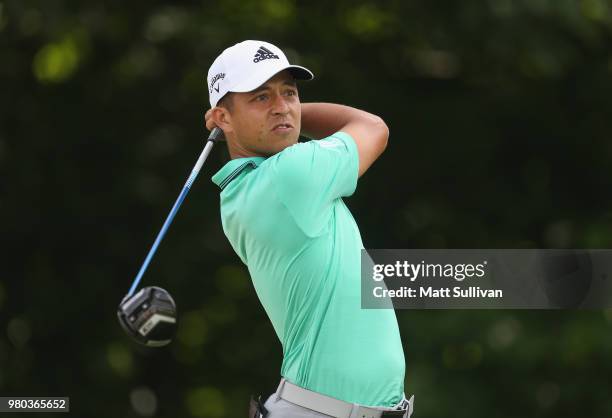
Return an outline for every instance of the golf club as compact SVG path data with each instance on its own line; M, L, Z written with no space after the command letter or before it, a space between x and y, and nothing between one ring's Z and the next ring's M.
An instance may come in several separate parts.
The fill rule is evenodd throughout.
M139 343L153 347L163 346L171 342L176 330L177 314L176 305L173 299L167 291L159 287L147 287L134 294L155 253L186 196L213 147L215 142L223 141L223 132L218 128L214 128L207 139L206 144L188 178L156 238L128 292L119 305L117 314L120 324L129 336Z

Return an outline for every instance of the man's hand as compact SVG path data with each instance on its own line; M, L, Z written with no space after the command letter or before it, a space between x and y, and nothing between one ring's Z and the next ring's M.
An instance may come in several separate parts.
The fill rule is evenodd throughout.
M326 137L338 131L342 131L351 135L357 146L359 157L359 177L363 174L384 151L388 142L389 129L383 120L377 116L361 110L342 105L327 103L302 103L302 134L309 137L318 139Z

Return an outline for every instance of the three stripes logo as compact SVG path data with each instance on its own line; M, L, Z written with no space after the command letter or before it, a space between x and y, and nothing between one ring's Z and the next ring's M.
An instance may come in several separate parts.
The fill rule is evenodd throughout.
M253 62L256 63L268 59L279 59L279 56L275 54L271 51L263 46L260 46L260 47L254 56Z

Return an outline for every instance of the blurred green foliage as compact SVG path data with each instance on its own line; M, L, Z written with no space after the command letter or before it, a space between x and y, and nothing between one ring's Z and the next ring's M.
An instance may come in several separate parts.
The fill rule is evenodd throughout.
M208 179L224 162L224 153L215 149L143 281L170 289L178 303L181 316L177 340L168 348L152 350L135 346L122 334L114 313L201 148L207 97L204 75L220 50L243 39L266 39L284 48L291 59L312 68L317 79L301 86L302 101L334 101L366 109L382 116L391 128L390 147L360 183L357 194L346 200L359 223L366 248L609 248L612 244L611 176L612 52L612 6L605 0L467 0L459 2L232 0L220 2L99 2L0 0L0 213L3 250L0 291L0 395L70 396L74 417L245 417L249 394L275 390L283 352L248 279L248 274L223 236L218 213L218 190ZM499 311L397 311L407 358L406 393L416 393L416 417L609 417L612 364L611 312Z

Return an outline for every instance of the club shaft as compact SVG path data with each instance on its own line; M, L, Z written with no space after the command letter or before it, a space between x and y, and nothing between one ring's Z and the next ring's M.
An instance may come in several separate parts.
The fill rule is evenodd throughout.
M145 272L158 247L166 233L181 205L188 193L192 185L199 173L204 163L211 151L214 145L214 140L211 140L213 133L211 133L211 136L207 142L178 197L164 223L142 265L126 297L131 297L140 283L141 279Z

